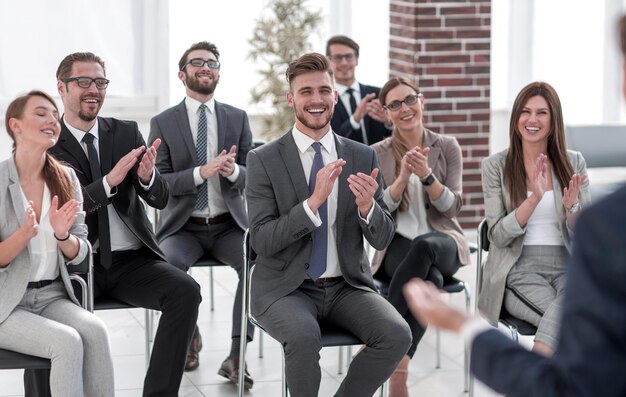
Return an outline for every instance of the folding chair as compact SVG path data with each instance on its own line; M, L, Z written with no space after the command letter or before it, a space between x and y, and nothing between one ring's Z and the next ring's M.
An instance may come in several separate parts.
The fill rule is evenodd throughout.
M242 302L243 307L242 314L244 317L242 323L241 335L245 335L247 330L247 319L261 330L265 332L263 328L254 317L250 314L250 298L251 278L254 266L254 260L256 255L250 247L249 238L249 231L246 230L243 243L244 261L243 277L245 281L245 285L243 293ZM363 345L362 341L351 333L338 327L325 324L321 324L321 331L322 347L339 347L344 346ZM282 357L282 397L288 397L288 392L286 380L284 351ZM246 344L244 338L241 339L239 363L242 369L245 364ZM244 376L239 376L238 397L244 397ZM380 387L380 397L385 396L385 383Z

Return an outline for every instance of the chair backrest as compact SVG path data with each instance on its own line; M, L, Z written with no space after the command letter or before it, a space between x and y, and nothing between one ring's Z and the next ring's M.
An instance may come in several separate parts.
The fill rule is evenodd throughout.
M588 168L597 167L626 167L626 147L623 143L626 138L626 126L620 125L587 125L585 126L567 126L566 133L567 145L569 149L580 151L583 155Z
M476 290L475 305L475 309L477 309L478 303L478 297L480 292L482 288L483 269L485 262L484 256L489 250L490 243L488 237L488 224L485 218L479 224L477 228L477 267Z

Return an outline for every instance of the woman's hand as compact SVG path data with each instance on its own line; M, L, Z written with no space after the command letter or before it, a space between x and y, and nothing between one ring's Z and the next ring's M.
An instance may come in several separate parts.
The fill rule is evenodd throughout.
M585 180L587 176L585 175L574 174L571 179L568 186L564 187L563 192L563 196L562 203L565 209L568 210L573 206L578 203L579 199L580 188L582 184Z
M78 209L78 202L74 199L72 199L67 202L60 208L58 208L58 197L55 195L52 199L49 217L51 225L53 229L56 239L63 240L69 235L69 231L75 220Z
M547 156L542 153L537 158L535 164L535 168L530 180L530 186L529 186L531 193L535 196L538 201L542 198L547 188Z
M423 179L427 177L432 171L428 165L428 154L431 147L421 148L417 146L407 152L405 156L409 168L418 178Z
M29 200L28 205L25 211L25 215L23 224L20 228L24 233L28 241L29 240L38 234L38 224L35 211L33 207L34 203Z

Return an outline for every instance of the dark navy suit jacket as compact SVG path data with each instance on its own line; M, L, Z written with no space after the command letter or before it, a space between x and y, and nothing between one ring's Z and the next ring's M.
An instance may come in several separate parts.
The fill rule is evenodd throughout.
M614 397L626 395L626 185L583 212L577 222L572 255L569 262L560 341L555 354L552 358L546 358L528 351L495 330L490 330L479 335L472 344L471 361L472 370L476 377L497 391L511 397L521 396Z

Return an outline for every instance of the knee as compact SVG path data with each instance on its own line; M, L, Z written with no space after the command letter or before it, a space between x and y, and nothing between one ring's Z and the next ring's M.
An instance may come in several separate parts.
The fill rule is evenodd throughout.
M398 318L388 322L387 323L383 332L385 342L384 343L388 350L396 352L400 356L406 354L412 343L412 334L408 323L402 318L398 316Z
M49 340L49 353L52 360L58 359L62 357L67 357L72 360L82 360L83 352L83 344L82 339L79 333L76 329L69 327L65 327L61 330L55 330Z
M188 308L191 307L198 307L202 300L201 290L200 285L190 276L185 274L181 277L177 278L175 285L173 285L170 291L170 298L176 301L178 305L183 305Z
M319 361L319 353L322 348L321 337L319 333L309 332L296 332L292 336L285 340L284 346L285 354L288 356L295 356L299 359L309 361L307 360Z

